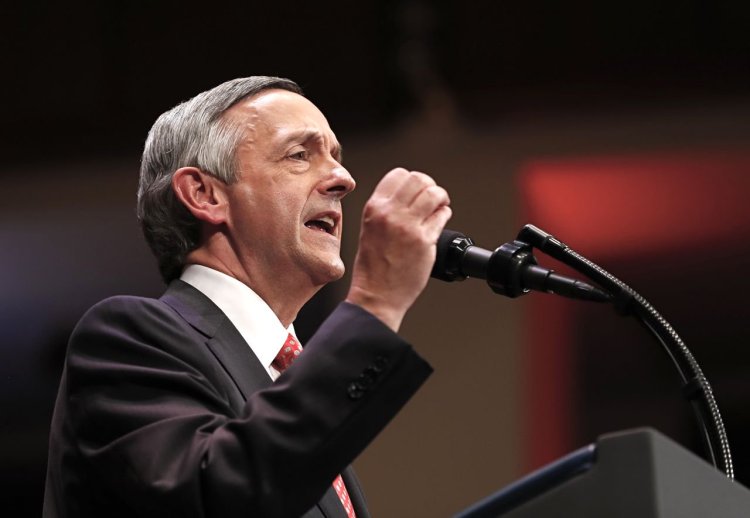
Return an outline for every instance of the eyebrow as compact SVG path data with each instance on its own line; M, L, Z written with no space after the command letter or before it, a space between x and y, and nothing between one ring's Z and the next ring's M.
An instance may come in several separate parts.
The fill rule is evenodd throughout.
M294 142L306 142L313 139L319 142L323 141L323 134L317 130L311 129L304 129L302 130L294 131L287 135L281 142L281 146L284 147ZM336 139L332 152L335 159L340 163L343 161L343 147Z

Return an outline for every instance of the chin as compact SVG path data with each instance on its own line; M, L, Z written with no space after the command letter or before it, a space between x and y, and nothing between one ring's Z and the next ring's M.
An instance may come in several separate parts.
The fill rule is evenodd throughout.
M314 270L313 275L314 283L317 285L324 285L338 280L342 278L345 272L345 268L343 263L339 257L338 259L325 263L316 265L317 266Z

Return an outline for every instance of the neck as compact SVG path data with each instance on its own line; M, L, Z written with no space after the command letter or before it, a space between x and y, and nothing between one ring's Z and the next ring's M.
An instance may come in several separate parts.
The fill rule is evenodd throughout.
M277 275L264 275L262 268L253 268L245 267L234 254L217 254L205 247L200 247L187 255L185 264L198 264L219 271L238 280L252 289L270 307L284 327L291 325L300 310L322 286L315 286L308 280L292 273L281 278Z

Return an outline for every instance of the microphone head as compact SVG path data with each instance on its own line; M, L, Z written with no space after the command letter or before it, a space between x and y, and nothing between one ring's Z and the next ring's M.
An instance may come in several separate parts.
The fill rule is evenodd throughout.
M434 266L431 273L431 277L445 281L450 282L457 280L463 280L467 277L461 273L460 266L460 259L467 246L473 245L472 241L463 234L459 232L444 228L437 242L437 252Z

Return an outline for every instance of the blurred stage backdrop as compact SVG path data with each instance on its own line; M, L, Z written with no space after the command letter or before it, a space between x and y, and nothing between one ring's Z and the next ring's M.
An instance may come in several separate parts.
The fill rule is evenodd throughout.
M701 363L724 413L739 480L750 485L749 343L750 180L750 5L739 1L578 2L555 5L496 1L338 1L332 2L246 2L234 4L164 1L71 5L37 0L2 9L2 196L0 204L0 319L3 331L0 361L0 506L3 516L40 516L48 429L67 337L84 310L105 296L124 293L157 296L163 288L133 216L140 147L154 118L174 104L230 78L256 74L287 76L297 81L326 114L346 149L346 164L360 185L346 202L345 258L350 265L357 242L359 211L377 181L391 167L402 166L430 173L451 192L455 217L450 224L488 249L510 240L527 220L549 231L636 288L676 327ZM446 517L531 470L607 432L637 426L653 426L701 455L697 429L667 357L642 329L605 308L534 293L518 301L495 296L480 280L451 285L432 281L406 320L402 333L433 363L437 373L356 463L375 517ZM324 290L300 318L299 331L306 337L346 292L346 279ZM542 265L557 266L539 254Z

